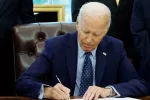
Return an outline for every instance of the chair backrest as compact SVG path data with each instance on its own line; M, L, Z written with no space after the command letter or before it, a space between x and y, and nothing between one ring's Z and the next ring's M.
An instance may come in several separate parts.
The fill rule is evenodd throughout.
M15 79L17 79L21 73L25 71L36 59L40 54L42 51L44 47L45 40L49 38L57 35L61 35L65 33L75 32L76 30L75 23L68 23L62 22L64 23L58 22L52 22L48 23L35 23L24 25L14 27L13 41L14 53L14 59L15 75Z

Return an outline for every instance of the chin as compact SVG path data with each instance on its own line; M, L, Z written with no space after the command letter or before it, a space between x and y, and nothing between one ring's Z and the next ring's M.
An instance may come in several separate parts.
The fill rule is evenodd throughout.
M91 49L84 49L85 52L91 52L93 50Z
M89 52L90 52L94 49L92 47L88 47L82 46L80 47L84 50L82 51Z

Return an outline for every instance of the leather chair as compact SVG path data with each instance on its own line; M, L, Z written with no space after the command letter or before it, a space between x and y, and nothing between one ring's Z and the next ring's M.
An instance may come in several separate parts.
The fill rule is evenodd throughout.
M14 57L15 75L15 79L17 79L22 72L23 72L35 61L42 51L44 47L44 41L49 38L58 35L62 35L66 33L74 32L76 31L75 24L76 23L67 23L55 22L52 22L48 23L35 23L24 25L14 27L13 42L14 53Z

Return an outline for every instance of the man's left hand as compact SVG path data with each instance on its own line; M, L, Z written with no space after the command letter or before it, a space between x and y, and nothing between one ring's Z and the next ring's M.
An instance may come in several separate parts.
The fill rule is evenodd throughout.
M90 100L94 99L95 100L99 98L100 97L104 98L105 97L110 96L110 92L112 91L108 88L103 88L95 86L89 86L88 90L86 92L83 97L85 100Z

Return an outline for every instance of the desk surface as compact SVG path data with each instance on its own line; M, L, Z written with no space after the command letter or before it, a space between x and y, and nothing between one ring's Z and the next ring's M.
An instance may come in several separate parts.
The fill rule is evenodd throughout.
M15 97L11 96L13 97L9 96L5 96L7 97L0 96L0 100L39 100L37 99L33 99L25 97L13 96ZM148 97L142 97L138 99L146 100L150 100L150 96L146 96ZM70 97L73 98L80 98L78 97ZM45 100L46 100L46 99L45 98Z

